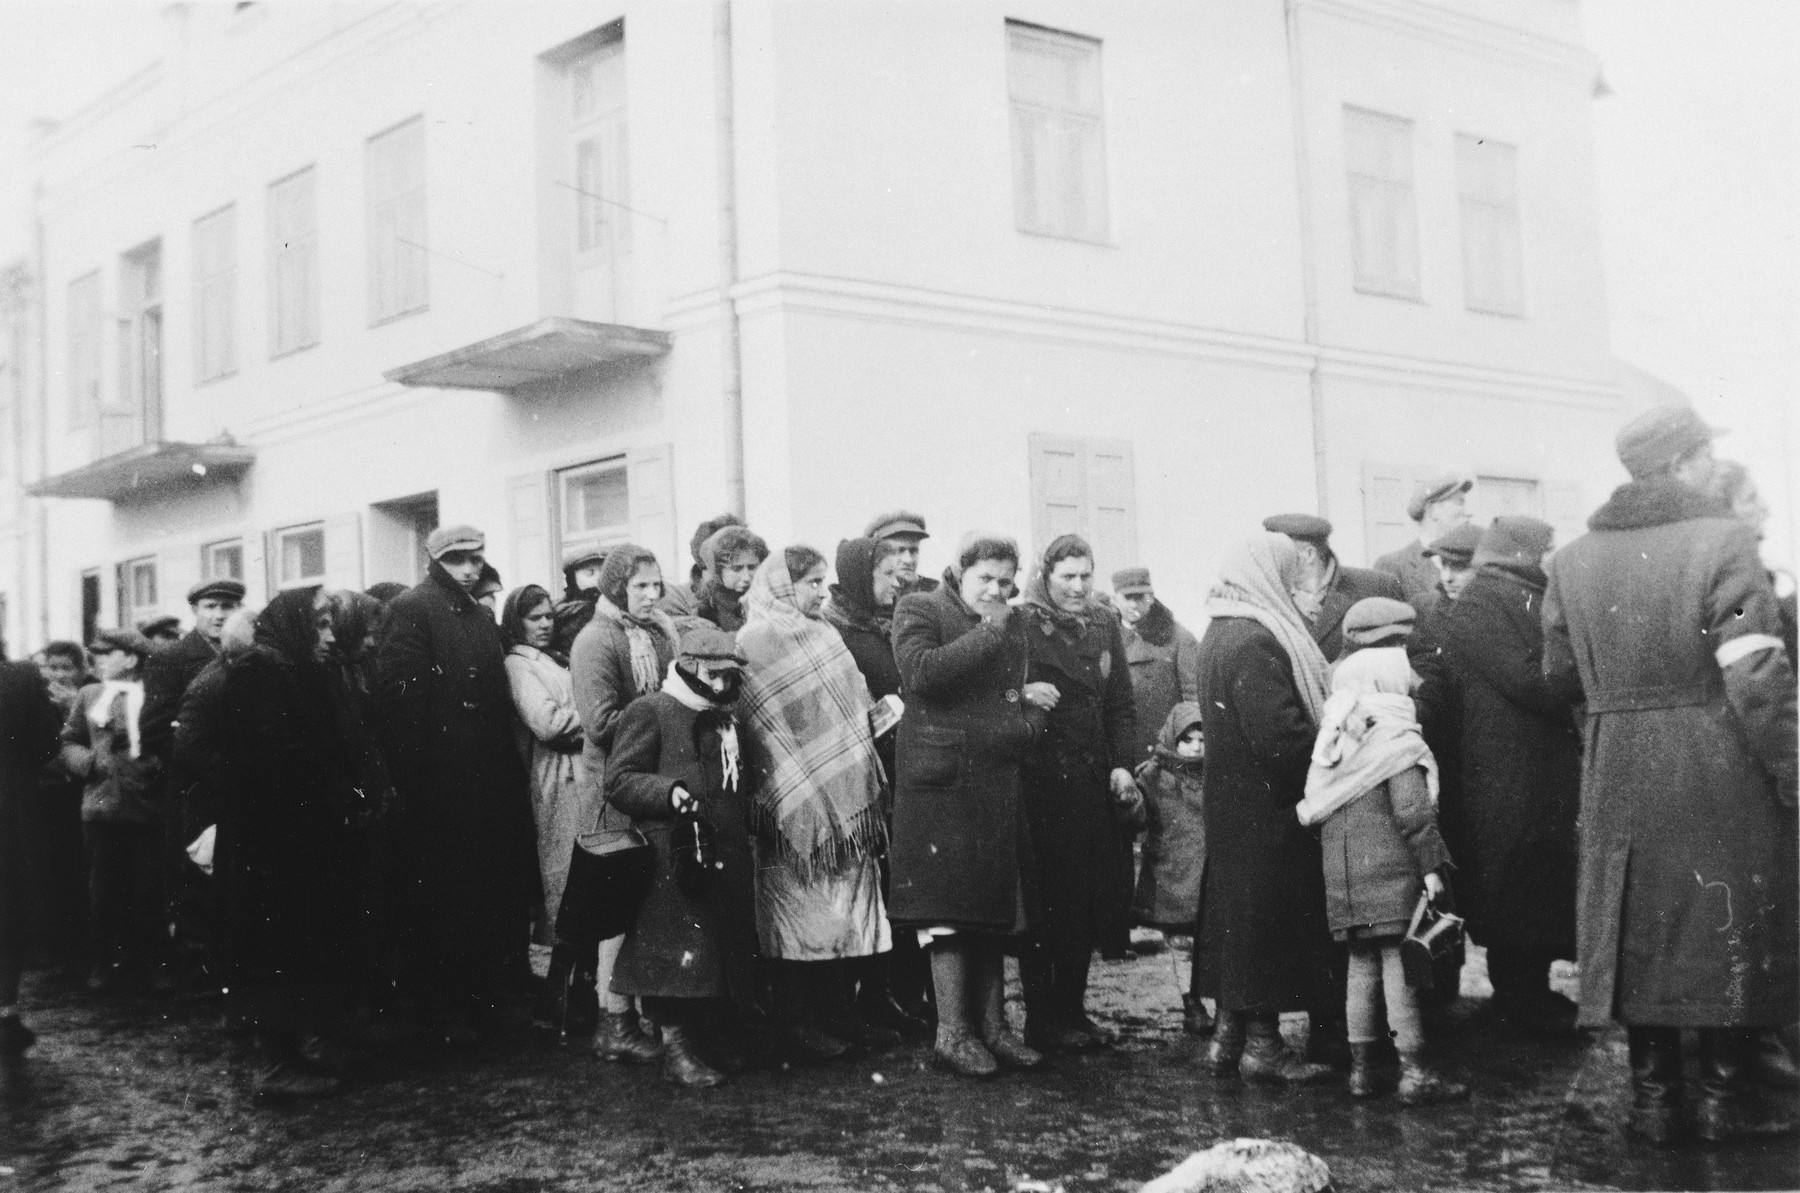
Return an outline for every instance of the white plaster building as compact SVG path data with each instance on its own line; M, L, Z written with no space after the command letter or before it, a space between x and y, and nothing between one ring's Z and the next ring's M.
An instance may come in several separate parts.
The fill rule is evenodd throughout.
M554 581L562 548L583 540L641 540L682 576L691 526L738 500L768 540L831 547L882 508L912 507L930 519L929 568L973 525L1012 530L1029 546L1071 527L1095 538L1102 571L1141 561L1191 622L1223 547L1275 511L1324 509L1353 563L1404 541L1407 477L1437 464L1478 472L1478 506L1541 513L1570 535L1620 475L1610 453L1621 402L1607 345L1589 114L1598 76L1572 0L1154 0L601 2L524 4L173 4L162 58L40 141L18 401L18 475L34 498L0 513L0 586L16 646L182 607L185 588L202 574L241 573L257 600L281 584L415 579L422 531L437 521L481 524L506 583Z

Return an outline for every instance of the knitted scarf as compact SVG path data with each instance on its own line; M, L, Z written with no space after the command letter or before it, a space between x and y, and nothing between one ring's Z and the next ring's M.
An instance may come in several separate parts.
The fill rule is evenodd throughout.
M733 791L738 789L740 778L740 747L736 722L728 707L704 696L678 674L679 659L671 662L662 684L662 691L695 713L716 716L720 740L722 786Z
M869 715L873 703L865 681L838 633L820 618L802 614L782 551L776 551L759 567L746 601L748 616L737 643L747 660L740 710L758 760L750 814L759 837L797 864L804 875L839 873L852 859L876 856L884 843L883 774L874 745Z
M1327 693L1326 662L1290 593L1298 577L1299 559L1295 545L1287 536L1265 531L1235 547L1222 564L1219 582L1210 592L1204 608L1209 619L1233 617L1255 620L1273 633L1288 656L1297 691L1313 722L1319 723Z
M597 598L596 615L610 619L620 624L627 636L636 696L648 695L658 690L663 685L663 671L658 655L654 635L660 634L666 639L672 652L678 648L679 634L671 618L659 609L653 609L648 615L641 617L630 615L605 596Z
M1332 694L1326 703L1303 798L1295 810L1301 824L1309 826L1322 822L1333 813L1414 766L1424 767L1431 797L1435 804L1438 793L1437 764L1423 739L1410 692L1415 678L1403 646L1362 649L1340 661L1332 670Z
M144 685L141 680L109 680L103 682L102 689L88 709L88 720L97 728L106 728L112 720L115 703L123 696L122 719L127 736L129 756L134 759L140 757L141 747L140 724L145 697Z

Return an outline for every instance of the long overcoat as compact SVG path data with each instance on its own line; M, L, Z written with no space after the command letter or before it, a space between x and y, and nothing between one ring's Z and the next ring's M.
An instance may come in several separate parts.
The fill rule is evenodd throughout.
M1199 703L1201 698L1197 683L1199 640L1158 600L1135 627L1126 627L1122 635L1136 709L1136 739L1134 745L1134 765L1145 761L1156 748L1163 723L1179 702Z
M575 638L570 657L570 675L576 710L580 718L583 740L577 785L584 805L580 813L592 821L577 828L582 833L597 827L612 830L623 828L629 819L604 801L607 762L617 723L627 706L642 695L637 686L631 659L631 644L626 626L616 614L600 609ZM654 635L659 676L665 674L675 655L676 643L669 633Z
M0 931L15 933L14 940L24 940L31 882L39 873L32 863L45 852L50 835L37 812L39 788L45 762L56 753L59 737L58 711L39 672L30 665L0 661L0 917L21 917L20 922L0 922Z
M1022 805L1022 769L1037 723L1021 698L1027 667L1023 620L1015 614L1002 627L984 621L962 601L953 580L932 591L911 593L898 600L893 626L894 651L901 673L906 711L898 730L894 824L890 845L891 879L890 920L913 926L952 926L1008 934L1026 929L1036 910L1037 882Z
M1483 566L1450 608L1443 629L1445 652L1460 700L1456 806L1449 843L1457 864L1456 889L1459 910L1468 918L1471 935L1480 943L1552 951L1561 958L1574 956L1578 816L1580 809L1580 740L1571 703L1543 679L1542 572Z
M655 868L651 888L621 949L612 982L613 991L627 995L680 998L729 997L741 1007L754 1002L757 943L753 862L749 832L749 798L743 787L726 785L720 745L722 714L697 712L664 691L634 701L617 720L606 780L608 801L627 815L655 849ZM684 885L672 845L675 817L668 798L678 784L698 800L699 813L712 828L716 868L702 882Z
M1666 478L1627 483L1589 521L1591 531L1553 556L1544 608L1546 677L1587 700L1578 921L1581 1022L1684 1026L1789 1025L1800 1017L1800 950L1796 940L1795 677L1783 650L1767 648L1781 632L1775 598L1750 528L1728 517L1723 506Z
M1209 696L1202 710L1207 753L1203 799L1208 850L1196 958L1200 992L1230 1010L1283 1011L1310 1008L1328 996L1330 957L1319 840L1300 824L1294 808L1303 797L1316 728L1296 688L1286 653L1273 633L1252 619L1231 617L1213 619L1202 638L1200 683Z
M1147 823L1132 908L1133 921L1170 932L1191 933L1197 921L1206 861L1206 847L1203 794L1204 759L1183 757L1174 749L1180 737L1191 727L1204 725L1199 704L1182 701L1166 714L1151 760L1140 765L1135 775L1145 796Z

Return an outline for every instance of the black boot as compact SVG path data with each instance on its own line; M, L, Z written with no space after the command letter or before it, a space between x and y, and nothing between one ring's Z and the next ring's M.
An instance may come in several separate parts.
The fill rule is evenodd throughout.
M1247 1080L1294 1084L1311 1084L1328 1080L1334 1072L1330 1066L1306 1061L1292 1051L1279 1034L1279 1017L1273 1013L1262 1013L1249 1016L1246 1024L1245 1044L1239 1062L1239 1072Z
M24 1055L36 1042L36 1035L31 1029L24 1025L17 1015L10 1015L0 1019L0 1058L15 1059Z
M661 1024L663 1040L663 1076L670 1083L689 1088L711 1088L726 1082L726 1076L706 1063L695 1049L694 1033L691 1027L674 1024Z
M1630 1026L1626 1029L1633 1089L1633 1102L1628 1121L1628 1132L1658 1146L1675 1142L1681 1131L1682 1067L1680 1033L1678 1028Z
M1202 1063L1203 1068L1212 1075L1218 1077L1233 1077L1238 1075L1241 1057L1246 1045L1247 1033L1245 1013L1220 1007L1217 1012L1214 1032Z
M616 1063L643 1064L653 1063L664 1056L664 1047L643 1032L635 1009L620 1013L606 1012L599 1014L595 1032L594 1051L599 1058Z
M1765 1103L1754 1078L1754 1058L1760 1032L1753 1028L1702 1028L1699 1033L1700 1084L1693 1115L1694 1132L1702 1139L1713 1144L1786 1134L1800 1125L1793 1117Z
M902 1038L919 1039L929 1038L932 1027L921 1018L908 1012L899 1002L893 992L891 960L894 954L877 955L863 959L860 965L861 977L856 999L856 1010L859 1018L872 1027L894 1033Z
M817 963L778 961L772 967L779 1023L778 1046L792 1060L801 1063L820 1063L838 1060L851 1052L852 1044L823 1029L816 1020L811 988L816 976L808 967Z
M342 1085L339 1079L318 1069L302 1057L297 1038L283 1034L262 1036L258 1042L259 1067L252 1081L252 1097L259 1102L281 1102L330 1096L338 1092Z
M1089 957L1076 961L1057 964L1055 978L1058 1004L1064 1023L1074 1032L1069 1038L1073 1043L1079 1036L1079 1042L1070 1050L1089 1051L1110 1047L1114 1041L1112 1034L1093 1021L1086 1011L1085 1001L1090 963Z
M1358 1099L1371 1098L1393 1091L1395 1084L1375 1042L1361 1043L1350 1042L1348 1046L1351 1058L1349 1081L1349 1091L1352 1097Z

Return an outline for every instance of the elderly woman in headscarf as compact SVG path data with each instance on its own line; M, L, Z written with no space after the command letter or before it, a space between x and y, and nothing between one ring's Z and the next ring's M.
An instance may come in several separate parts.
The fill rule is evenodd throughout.
M875 703L847 647L820 613L826 590L826 560L812 547L794 546L772 555L757 571L747 601L749 615L737 639L747 661L741 714L749 734L751 813L757 852L756 909L761 952L771 963L781 1021L781 1043L800 1060L824 1060L843 1055L849 1045L819 1021L872 1043L877 1041L843 1006L843 960L888 952L892 943L880 887L878 858L885 844L885 779L875 747L871 716Z
M1104 1046L1109 1039L1086 1013L1085 996L1092 953L1123 957L1129 934L1131 820L1142 812L1142 799L1131 772L1136 752L1136 711L1119 615L1094 595L1094 550L1080 536L1062 535L1050 543L1024 596L1031 681L1054 688L1045 727L1028 757L1024 774L1027 816L1039 871L1055 878L1042 887L1043 919L1020 969L1027 1011L1027 1041L1037 1049L1081 1051Z
M348 925L345 892L352 867L352 834L357 778L337 713L341 695L326 664L330 607L317 587L281 592L256 619L253 647L224 663L225 761L228 789L221 800L219 830L232 928L234 991L251 1017L264 1063L253 1085L259 1099L316 1096L336 1091L337 1078L299 1052L303 1035L330 1033L342 1008L344 967L339 959Z
M1550 962L1575 956L1581 746L1573 707L1544 679L1542 604L1547 578L1541 562L1553 543L1553 527L1533 517L1498 517L1483 533L1473 560L1476 572L1443 623L1445 652L1461 701L1460 805L1451 846L1460 864L1458 899L1472 938L1486 948L1495 1009L1523 1029L1572 1030L1574 1006L1548 987Z
M634 700L658 691L677 650L678 633L672 620L657 607L662 595L662 575L654 553L633 543L610 548L599 577L595 614L575 639L569 666L583 741L579 780L594 819L574 826L576 832L630 828L631 818L605 801L606 765L618 719ZM594 1050L605 1060L646 1064L661 1058L660 1046L644 1034L628 999L612 992L612 972L623 937L601 943L596 981L601 1012Z
M1325 696L1327 664L1294 597L1308 582L1296 546L1288 537L1265 531L1231 549L1205 607L1210 620L1200 648L1200 687L1209 696L1201 711L1207 755L1203 791L1207 859L1195 953L1198 993L1217 1001L1217 1025L1204 1064L1212 1074L1270 1081L1315 1082L1330 1077L1330 1067L1306 1062L1286 1048L1278 1032L1280 1012L1305 1009L1341 1015L1342 997L1332 977L1319 840L1296 819Z
M529 774L540 873L544 894L544 923L553 929L568 875L574 841L598 820L597 790L580 782L580 759L584 741L567 659L554 651L555 604L548 590L531 583L514 590L504 603L499 629L507 651L505 666L518 720L516 737ZM597 956L577 958L560 940L553 948L548 975L549 989L558 1001L563 1030L586 1033L598 1023Z

